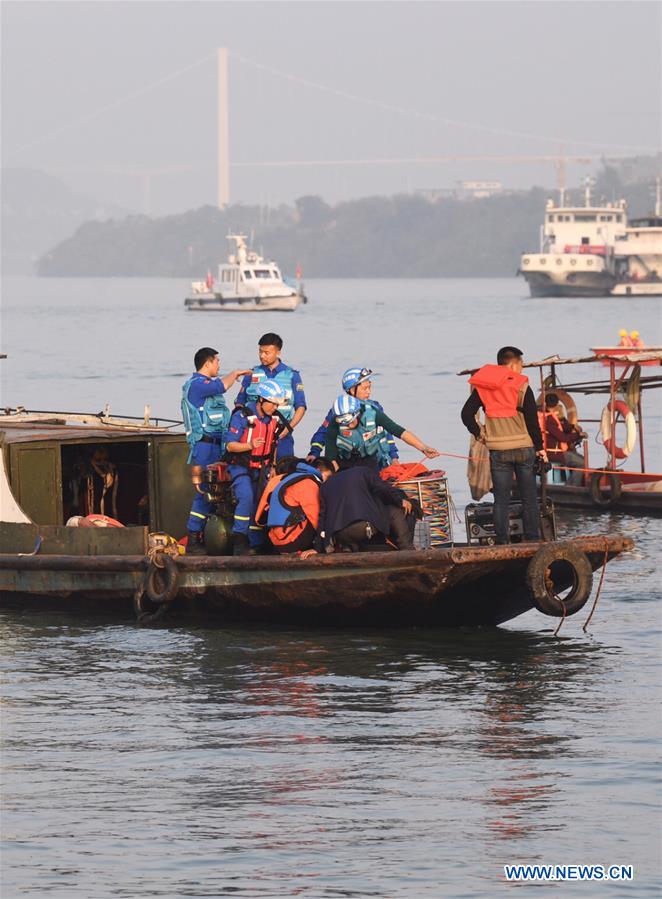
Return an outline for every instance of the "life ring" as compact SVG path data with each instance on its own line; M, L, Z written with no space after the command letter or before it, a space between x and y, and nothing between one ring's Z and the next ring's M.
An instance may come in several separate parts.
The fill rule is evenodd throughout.
M97 514L90 514L80 519L78 523L78 527L100 527L121 528L125 527L122 523L108 516Z
M602 508L608 508L615 504L620 498L622 493L622 483L619 474L606 474L599 472L594 472L591 477L589 488L591 498L594 504ZM609 477L609 486L607 491L603 493L602 481L605 477Z
M154 560L150 563L145 580L145 592L149 600L155 604L165 604L171 602L177 594L178 571L174 560L171 556L164 553L159 553L159 560L164 565L157 565Z
M564 408L565 416L570 424L576 424L577 420L577 409L574 400L569 393L562 388L553 386L545 391L546 396L552 393L556 394L561 404ZM540 393L535 401L538 406L542 406L542 393Z
M586 554L567 544L559 543L550 543L538 550L529 563L526 574L526 583L536 608L544 614L556 617L573 615L583 607L591 594L593 579L592 567ZM563 591L569 591L564 595Z
M602 412L600 426L600 431L604 446L612 457L619 459L627 458L633 450L636 443L637 431L636 419L633 413L625 402L621 400L614 400L613 407L616 419L619 415L625 421L626 429L626 441L623 447L619 447L612 436L611 429L612 401L606 405Z

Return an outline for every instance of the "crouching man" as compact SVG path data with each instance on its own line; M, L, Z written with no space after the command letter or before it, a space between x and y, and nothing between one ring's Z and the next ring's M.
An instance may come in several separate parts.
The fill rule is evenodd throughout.
M260 500L256 515L257 525L266 525L268 538L274 550L280 554L311 551L316 541L320 512L320 489L323 484L334 472L333 465L324 459L317 459L312 466L305 462L299 462L292 473L271 479Z
M413 537L415 518L411 504L402 492L382 481L373 467L357 465L339 472L323 483L320 493L322 502L319 527L325 549L332 545L337 551L364 551L375 536L387 537L400 550L414 550Z

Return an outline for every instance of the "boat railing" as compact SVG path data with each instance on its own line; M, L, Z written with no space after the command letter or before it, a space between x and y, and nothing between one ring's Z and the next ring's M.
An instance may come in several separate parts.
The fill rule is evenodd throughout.
M18 407L5 407L0 410L0 426L7 424L37 422L45 424L49 422L58 423L69 423L107 426L114 428L126 428L134 430L169 430L182 424L181 420L173 420L160 417L152 417L150 407L146 406L143 416L117 416L111 415L108 407L99 413L77 412L67 412L52 410L29 410L19 405Z

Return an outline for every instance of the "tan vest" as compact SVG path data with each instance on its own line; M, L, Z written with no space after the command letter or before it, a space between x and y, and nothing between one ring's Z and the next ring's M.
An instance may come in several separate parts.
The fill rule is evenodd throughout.
M504 450L533 447L533 442L528 432L524 416L520 411L515 416L506 418L492 418L485 416L486 447L490 450ZM517 406L522 407L525 393L529 385L524 384L518 393Z

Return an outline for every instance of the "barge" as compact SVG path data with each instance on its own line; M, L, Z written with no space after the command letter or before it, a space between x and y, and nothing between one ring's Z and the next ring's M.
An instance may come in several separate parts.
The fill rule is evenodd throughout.
M280 556L234 557L227 555L187 556L173 538L184 533L192 491L186 460L188 450L184 434L175 432L172 424L105 417L9 410L0 416L0 497L3 501L0 528L0 604L10 607L54 608L126 616L134 613L141 623L180 621L216 623L240 619L320 626L494 626L535 608L553 617L576 613L587 601L592 590L592 572L632 546L632 541L619 535L580 537L565 541L479 546L457 543L425 550L326 554L307 559ZM107 527L81 527L88 520L119 518L123 525Z

